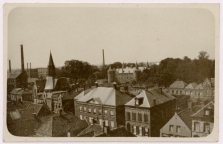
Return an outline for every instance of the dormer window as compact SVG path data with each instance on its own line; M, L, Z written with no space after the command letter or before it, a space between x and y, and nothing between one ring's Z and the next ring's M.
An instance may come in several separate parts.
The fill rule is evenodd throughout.
M135 104L138 105L139 105L139 100L137 99L135 99Z
M210 109L206 109L205 112L205 116L209 116L210 114Z

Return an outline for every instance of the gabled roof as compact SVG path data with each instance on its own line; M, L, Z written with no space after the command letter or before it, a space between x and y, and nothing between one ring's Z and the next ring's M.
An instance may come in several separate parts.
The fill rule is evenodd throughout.
M182 81L177 80L169 86L171 87L169 88L184 88L188 85L186 83Z
M202 84L200 83L201 84L197 85L195 89L204 89Z
M98 87L91 90L91 91L84 95L83 91L80 95L76 96L78 97L77 101L82 102L88 102L93 99L98 98L96 99L100 99L101 103L105 105L109 105L114 106L123 105L132 98L130 95L123 93L113 88L105 87Z
M95 136L99 135L103 133L103 130L101 126L97 124L92 124L94 125L90 125L85 129L78 134L77 137L90 136ZM92 135L93 134L95 135Z
M204 117L204 112L205 108L209 108L213 110L214 108L214 104L212 100L211 102L210 102L204 106L202 108L192 115L190 116L195 117ZM213 118L213 115L212 116Z
M192 127L192 117L189 115L192 115L194 113L191 108L186 108L188 109L182 110L182 111L178 113L178 115L184 122L188 127L191 131Z
M59 137L66 136L68 132L72 132L72 136L76 136L77 134L88 126L87 122L83 120L81 120L72 114L64 114L61 116L58 114L54 114L52 115L44 116L40 118L43 124L37 129L37 131L36 135L41 136L55 137Z
M150 108L154 106L155 106L154 101L154 100L156 101L156 105L162 104L164 103L172 100L176 98L167 93L166 93L163 89L161 94L161 90L158 88L153 88L155 89L151 89L147 91L144 90L138 95L135 97L139 99L139 98L143 99L142 105L141 103L138 107L141 107ZM135 99L130 100L128 103L124 104L127 106L135 106Z
M192 83L191 83L184 88L186 89L195 89L197 85L198 84L194 82Z

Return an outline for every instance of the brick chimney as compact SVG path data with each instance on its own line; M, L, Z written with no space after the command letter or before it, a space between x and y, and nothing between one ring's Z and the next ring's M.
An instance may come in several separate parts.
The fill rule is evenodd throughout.
M24 66L24 58L23 49L23 45L21 45L21 71L24 72L25 71Z

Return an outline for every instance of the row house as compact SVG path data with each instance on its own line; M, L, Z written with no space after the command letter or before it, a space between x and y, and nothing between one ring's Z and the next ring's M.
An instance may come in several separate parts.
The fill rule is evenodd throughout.
M152 88L154 89L144 90L133 99L127 103L125 105L125 123L126 129L127 129L132 133L138 136L154 137L158 137L160 134L160 130L163 125L172 117L175 111L175 107L176 103L175 98L161 89L157 88Z
M191 97L192 98L210 98L214 96L214 78L208 79L210 78L206 78L203 83L198 84L194 82L189 84L186 84L185 82L177 80L173 84L172 83L168 89L168 92L173 95L187 95Z
M98 124L102 126L105 125L105 126L111 128L109 129L117 128L118 125L124 125L124 116L124 104L128 102L133 97L127 93L120 92L116 87L115 83L113 87L98 87L97 83L96 82L96 87L87 93L82 92L81 94L76 97L75 98L74 102L75 110L75 115L81 119L81 120L85 120L90 124L94 124L94 123Z
M212 100L211 102L210 102L195 113L192 116L191 114L192 120L192 137L205 137L209 135L212 132L214 124L214 104Z
M174 115L160 130L160 137L191 137L192 122L192 118L191 116L193 113L192 109L190 107L179 112L174 114Z

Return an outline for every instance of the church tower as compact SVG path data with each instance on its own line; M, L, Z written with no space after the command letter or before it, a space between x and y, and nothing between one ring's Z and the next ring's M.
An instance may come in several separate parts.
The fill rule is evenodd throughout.
M50 76L54 78L55 78L56 72L55 67L52 56L51 51L50 54L48 67L48 76Z

